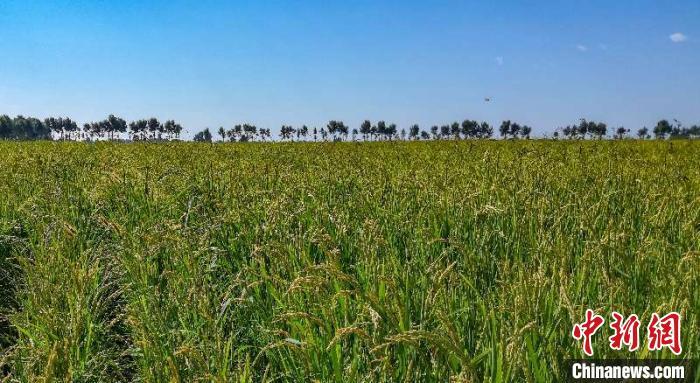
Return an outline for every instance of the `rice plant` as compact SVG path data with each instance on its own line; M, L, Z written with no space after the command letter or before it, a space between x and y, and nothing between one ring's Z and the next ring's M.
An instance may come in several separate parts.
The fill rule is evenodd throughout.
M198 144L194 143L0 143L0 377L9 382L58 381L83 382L256 382L260 381L379 382L545 382L562 380L565 359L584 355L570 332L587 308L649 317L653 312L679 311L683 317L683 358L700 358L700 144L692 141L439 141L433 142ZM593 351L600 358L672 358L670 351L612 351L603 335L596 337Z

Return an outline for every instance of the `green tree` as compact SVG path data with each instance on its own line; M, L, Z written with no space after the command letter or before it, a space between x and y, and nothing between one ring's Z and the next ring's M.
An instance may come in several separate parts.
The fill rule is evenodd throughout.
M363 121L360 127L360 132L363 136L363 140L366 140L369 135L370 135L372 126L370 121L368 120L364 120L366 121Z
M148 121L147 128L148 126L148 131L150 134L150 138L152 139L156 139L158 133L161 129L161 125L157 118L151 117ZM199 133L203 133L205 131L203 131ZM208 132L208 127L207 130Z
M477 138L483 139L490 138L493 134L493 129L488 123L484 121L479 127L477 134Z
M303 125L299 131L302 138L306 139L309 133L309 127L305 125Z
M638 138L643 139L649 138L648 129L647 127L641 127L637 132L637 134Z
M382 120L377 123L376 129L376 133L380 138L386 136L387 132L386 122Z
M6 140L7 139L14 138L12 137L13 129L13 123L11 118L7 115L1 115L0 118L0 139Z
M510 133L511 129L511 122L510 120L506 120L501 123L501 124L499 128L499 132L501 137L503 138L507 138Z
M460 132L461 134L460 124L457 122L453 122L450 126L450 133L454 139L460 139Z
M653 130L654 135L658 139L665 139L667 135L669 135L672 131L672 127L670 123L666 120L664 119L659 121Z
M441 139L445 139L449 137L451 129L450 130L450 125L443 125L441 126L440 127L440 137Z
M388 138L390 140L395 137L397 136L397 125L393 123L391 124L389 124L386 129L386 135Z
M102 122L102 126L104 127L106 131L109 135L109 138L113 140L115 136L118 138L120 134L127 131L128 126L125 120L110 114L107 119Z
M418 139L420 132L420 128L418 124L415 124L411 126L409 130L409 138L414 140Z
M207 128L195 134L193 138L195 142L212 142L212 135L209 129L210 128Z
M466 138L472 138L476 137L479 130L479 125L477 121L471 120L464 120L461 125L461 131L462 135Z
M623 139L629 131L629 130L623 127L618 127L616 130L614 139Z
M129 130L131 134L133 140L143 140L147 139L148 121L144 119L134 121L129 124Z
M280 136L282 140L288 140L292 139L294 132L294 128L291 126L286 125L282 125L280 129Z

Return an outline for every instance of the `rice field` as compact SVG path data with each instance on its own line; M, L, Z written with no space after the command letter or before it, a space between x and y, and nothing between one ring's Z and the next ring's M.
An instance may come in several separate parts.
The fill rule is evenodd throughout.
M0 381L15 382L447 382L545 382L561 380L565 359L584 356L570 332L589 307L607 318L612 311L640 315L644 327L651 313L677 311L683 316L682 357L700 359L700 143L693 141L448 141L429 142L201 144L193 143L0 143ZM673 358L671 351L614 351L608 346L606 332L593 338L596 358Z

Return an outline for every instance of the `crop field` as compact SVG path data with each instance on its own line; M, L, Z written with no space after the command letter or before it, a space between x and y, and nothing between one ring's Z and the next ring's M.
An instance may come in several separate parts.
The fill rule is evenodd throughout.
M195 143L34 143L0 142L0 382L228 382L232 381L349 382L548 382L562 379L565 359L585 355L570 333L589 307L607 318L612 311L639 315L645 327L651 313L679 312L682 317L683 359L700 357L700 141L645 141L446 140L431 142L199 144ZM593 338L595 358L676 358L670 351L613 351L603 330Z

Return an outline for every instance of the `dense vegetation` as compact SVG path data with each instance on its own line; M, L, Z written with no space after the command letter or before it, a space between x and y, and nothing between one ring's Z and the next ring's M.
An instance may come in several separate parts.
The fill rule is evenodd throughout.
M700 143L693 141L449 141L431 142L218 144L172 143L0 143L0 369L8 381L143 382L246 381L550 381L562 376L563 358L582 356L581 348L570 336L573 324L582 320L586 307L606 316L614 310L648 319L651 313L677 310L683 315L683 357L700 358ZM596 357L630 357L629 353L610 350L602 333L593 339ZM669 351L650 352L643 349L631 355L644 358L673 357Z

